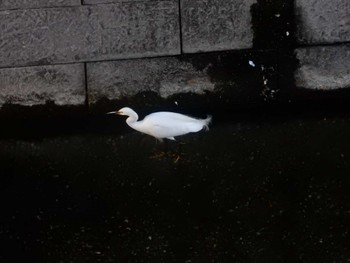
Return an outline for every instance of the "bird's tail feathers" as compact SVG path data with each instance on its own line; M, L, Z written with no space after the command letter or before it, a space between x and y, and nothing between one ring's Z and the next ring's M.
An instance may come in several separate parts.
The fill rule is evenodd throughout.
M212 117L211 115L207 115L207 118L202 121L204 121L204 125L203 127L205 131L208 131L209 129L209 125L212 121Z

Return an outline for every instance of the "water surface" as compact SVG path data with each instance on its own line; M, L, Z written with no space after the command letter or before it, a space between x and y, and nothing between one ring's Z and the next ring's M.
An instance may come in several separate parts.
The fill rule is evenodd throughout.
M332 114L271 114L235 115L231 118L216 118L209 132L203 132L177 138L181 143L160 144L154 139L131 130L124 125L105 132L102 125L113 125L111 120L96 121L102 126L99 131L55 134L48 136L4 136L0 143L1 204L0 235L2 245L1 262L248 262L345 262L350 260L349 240L350 220L350 111ZM156 157L163 150L167 154Z

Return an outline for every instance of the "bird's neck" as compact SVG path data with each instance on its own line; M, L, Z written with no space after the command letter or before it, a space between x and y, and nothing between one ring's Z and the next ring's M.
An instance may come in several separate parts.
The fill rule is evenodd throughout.
M138 120L138 116L135 112L135 115L129 116L126 121L127 124L132 128L140 132L144 132L143 125L143 120L139 121Z
M135 113L133 113L126 119L126 123L131 127L134 128L135 125L137 125L138 117L137 113L133 112Z

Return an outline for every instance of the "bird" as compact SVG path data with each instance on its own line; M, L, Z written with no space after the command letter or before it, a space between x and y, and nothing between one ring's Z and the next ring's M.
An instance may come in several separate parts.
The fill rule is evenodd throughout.
M126 123L132 128L140 132L154 137L160 141L163 141L163 139L175 140L175 137L183 135L190 133L198 132L202 130L209 130L209 125L212 120L212 116L208 115L206 119L201 119L192 117L178 113L165 111L155 112L148 115L142 120L138 121L138 114L132 109L128 107L124 107L116 111L109 112L106 114L114 114L128 116Z

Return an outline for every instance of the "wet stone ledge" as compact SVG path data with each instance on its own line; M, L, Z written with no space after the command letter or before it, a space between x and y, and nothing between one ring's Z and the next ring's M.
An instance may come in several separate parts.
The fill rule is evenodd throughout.
M174 110L194 108L218 111L247 109L271 104L288 105L292 103L319 103L319 100L332 102L336 101L341 102L350 99L349 54L349 45L299 48L295 51L278 50L262 51L220 52L196 54L188 54L177 57L168 57L118 61L94 62L87 64L87 76L88 98L91 112L96 113L106 112L112 108L132 105L142 109L146 108Z
M88 99L92 111L105 111L110 106L122 105L126 104L131 105L157 107L164 106L168 109L172 107L217 108L233 108L237 105L261 102L265 99L262 90L262 73L260 67L253 67L248 64L250 59L260 63L261 59L258 53L244 52L240 53L228 52L214 53L190 54L177 57L150 58L148 59L98 62L87 63L87 77Z
M1 0L0 3L0 10L21 9L33 8L52 7L73 6L77 6L81 5L81 0Z
M173 1L161 1L159 2L126 2L117 4L95 5L76 7L40 9L0 11L0 27L2 31L2 36L0 42L0 67L7 67L35 65L78 62L85 61L118 59L179 54L180 50L178 16L178 5Z
M183 53L190 53L236 49L242 49L251 48L253 44L253 32L251 28L251 16L250 9L252 5L257 0L229 0L225 1L215 0L204 1L200 0L181 0L182 37L183 43Z
M84 105L85 101L85 89L84 68L84 64L73 64L69 65L54 65L14 68L0 69L0 108L6 104L26 106L42 105L48 102L52 102L56 105L60 106L79 105Z
M350 41L350 2L347 0L336 0L332 1L326 0L295 0L295 9L297 20L297 39L300 44L310 44L333 43Z

